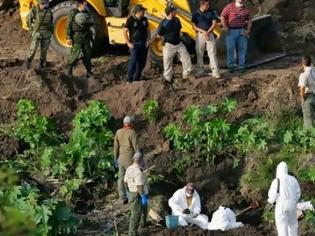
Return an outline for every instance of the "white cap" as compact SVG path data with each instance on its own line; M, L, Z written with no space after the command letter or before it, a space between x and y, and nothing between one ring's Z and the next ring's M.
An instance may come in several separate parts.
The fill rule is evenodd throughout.
M124 120L123 121L124 124L132 124L134 122L134 118L131 116L125 116Z

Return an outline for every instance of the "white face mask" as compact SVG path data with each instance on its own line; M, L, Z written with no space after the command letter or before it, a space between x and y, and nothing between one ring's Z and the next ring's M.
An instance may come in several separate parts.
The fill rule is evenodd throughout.
M235 2L236 7L240 7L238 8L243 7L243 3Z

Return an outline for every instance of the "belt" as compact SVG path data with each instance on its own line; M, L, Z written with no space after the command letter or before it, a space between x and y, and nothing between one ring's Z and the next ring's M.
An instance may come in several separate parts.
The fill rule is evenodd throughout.
M244 26L242 27L229 27L229 29L244 29L246 27Z

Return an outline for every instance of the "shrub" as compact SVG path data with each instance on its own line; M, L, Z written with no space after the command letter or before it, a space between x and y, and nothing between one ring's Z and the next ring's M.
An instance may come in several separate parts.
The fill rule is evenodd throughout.
M143 112L147 120L152 124L156 122L160 114L160 111L158 103L156 100L149 100L147 101L146 101L143 108Z

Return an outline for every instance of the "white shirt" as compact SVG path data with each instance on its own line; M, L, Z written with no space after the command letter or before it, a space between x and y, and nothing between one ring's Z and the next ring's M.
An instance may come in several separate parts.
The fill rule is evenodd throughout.
M127 168L124 178L124 183L125 181L128 185L129 191L132 192L138 192L137 186L144 186L144 193L147 194L148 194L148 189L147 184L146 177L141 168L138 164L134 164Z
M311 66L307 67L305 67L304 72L300 75L299 79L299 83L298 86L300 87L304 87L305 89L305 94L311 93L315 93L315 68L314 68Z

